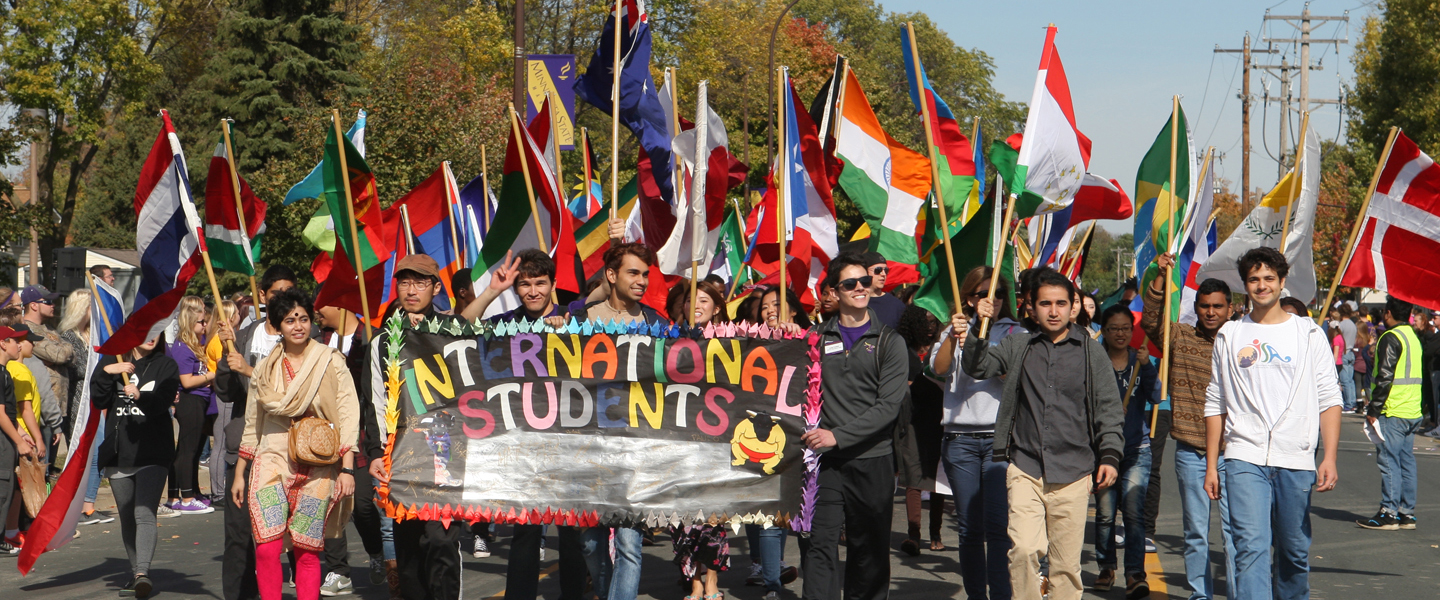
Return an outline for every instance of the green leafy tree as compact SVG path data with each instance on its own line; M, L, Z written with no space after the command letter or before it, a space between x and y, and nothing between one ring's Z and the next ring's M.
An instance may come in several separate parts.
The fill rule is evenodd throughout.
M1398 126L1423 149L1440 149L1440 12L1432 0L1386 0L1375 14L1366 18L1351 59L1355 70L1354 90L1348 96L1350 120L1349 137L1358 155L1377 156L1391 126ZM1357 172L1370 173L1369 169L1357 168Z
M22 109L18 116L2 126L38 143L34 159L38 177L32 187L34 209L45 216L58 215L52 227L49 219L37 220L41 256L48 256L68 239L81 186L100 150L100 142L118 115L124 114L159 70L153 60L158 41L169 32L169 11L184 3L162 0L42 0L30 2L9 2L0 8L0 102Z

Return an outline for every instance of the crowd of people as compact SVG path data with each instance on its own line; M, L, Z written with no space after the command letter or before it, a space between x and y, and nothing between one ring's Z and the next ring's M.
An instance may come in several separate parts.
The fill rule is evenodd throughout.
M697 283L693 306L688 282L669 290L665 314L697 326L738 319L820 336L823 407L819 425L801 440L821 456L812 531L799 536L799 568L785 562L786 530L747 524L748 583L770 600L800 577L804 599L885 599L890 591L891 524L899 483L908 527L902 554L947 551L942 517L949 504L958 523L959 576L967 598L1079 599L1085 531L1092 526L1097 592L1123 586L1127 599L1149 596L1144 555L1152 551L1165 445L1173 443L1174 471L1181 502L1185 580L1192 600L1215 597L1209 533L1219 519L1226 576L1233 597L1307 598L1310 493L1334 490L1341 411L1361 413L1377 435L1382 507L1358 526L1380 530L1416 528L1414 434L1437 435L1435 375L1440 316L1394 298L1368 316L1341 302L1318 326L1303 303L1282 297L1289 266L1279 252L1260 247L1238 260L1244 291L1213 279L1201 282L1193 302L1194 324L1171 322L1166 336L1163 282L1174 258L1161 255L1154 285L1130 284L1120 301L1108 307L1050 268L1028 269L1012 282L982 266L960 276L958 310L945 322L910 301L916 286L888 289L886 260L876 253L837 255L817 287L812 313L791 290L752 285L731 312L732 285L713 276ZM358 533L369 562L364 575L395 598L460 598L463 553L487 559L497 532L491 524L390 519L375 504L375 485L387 482L384 365L389 339L366 340L356 315L331 307L315 308L291 269L272 265L258 282L258 298L236 297L217 306L187 295L172 329L121 356L90 357L91 323L87 288L69 294L55 329L57 296L38 286L0 293L0 400L0 511L6 515L3 554L22 548L35 472L55 476L54 458L86 396L101 425L80 524L119 522L131 573L120 595L146 598L158 584L148 577L157 542L156 520L224 510L223 598L278 600L287 581L303 599L354 592L347 531ZM519 303L493 320L668 322L643 301L656 257L643 244L615 243L586 294L565 305L555 302L555 262L534 249L507 257L480 289L463 269L452 280L453 310L440 312L433 301L446 290L434 259L412 254L396 262L388 317L478 320L508 291ZM727 528L712 521L658 532L647 527L558 527L560 597L629 600L639 593L642 548L668 533L685 600L720 600L718 574L733 567ZM506 598L536 598L547 526L513 526L506 573ZM115 498L115 514L94 508L102 473ZM208 464L210 494L202 493L200 464ZM113 281L109 268L96 267L94 277ZM1136 294L1145 308L1138 316L1129 307Z

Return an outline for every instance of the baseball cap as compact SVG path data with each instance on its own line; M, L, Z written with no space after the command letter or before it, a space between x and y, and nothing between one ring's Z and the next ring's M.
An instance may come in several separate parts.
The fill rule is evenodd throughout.
M25 337L28 332L28 328L24 331L18 331L9 327L4 326L0 326L0 340Z
M394 268L395 277L398 278L401 273L408 270L424 276L438 278L439 268L434 259L427 255L421 254L410 254L399 260Z
M878 252L871 251L863 253L862 257L864 264L867 268L876 265L882 265L886 264L886 259Z
M44 337L36 333L26 324L17 324L13 329L18 333L25 339L32 342L44 341Z
M46 287L39 285L33 285L23 288L21 295L21 301L22 305L26 305L43 300L53 302L60 298L60 293L51 293Z

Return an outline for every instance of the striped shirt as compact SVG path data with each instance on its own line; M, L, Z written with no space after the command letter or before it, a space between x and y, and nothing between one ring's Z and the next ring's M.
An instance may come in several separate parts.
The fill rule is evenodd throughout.
M1171 327L1171 339L1168 388L1171 401L1172 418L1171 437L1191 446L1203 454L1206 448L1206 431L1204 413L1207 389L1211 380L1214 337L1202 337L1195 327L1174 321ZM1153 292L1149 286L1144 286L1144 309L1140 325L1151 341L1159 347L1163 338L1163 294Z

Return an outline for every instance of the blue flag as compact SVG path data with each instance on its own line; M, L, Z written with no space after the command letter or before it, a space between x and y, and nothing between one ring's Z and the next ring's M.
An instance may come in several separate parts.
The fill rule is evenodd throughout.
M322 197L324 193L323 170L324 164L323 160L313 168L302 181L294 185L287 193L283 201L284 206L303 199ZM358 111L356 120L345 134L363 157L365 153L364 136L366 124L366 114L363 109Z
M651 36L643 0L623 0L621 5L624 28L621 39L619 119L639 141L649 158L655 181L664 200L673 205L674 197L672 181L672 153L665 114L650 72ZM574 89L577 97L611 115L611 103L616 17L612 8L585 74L575 80Z

